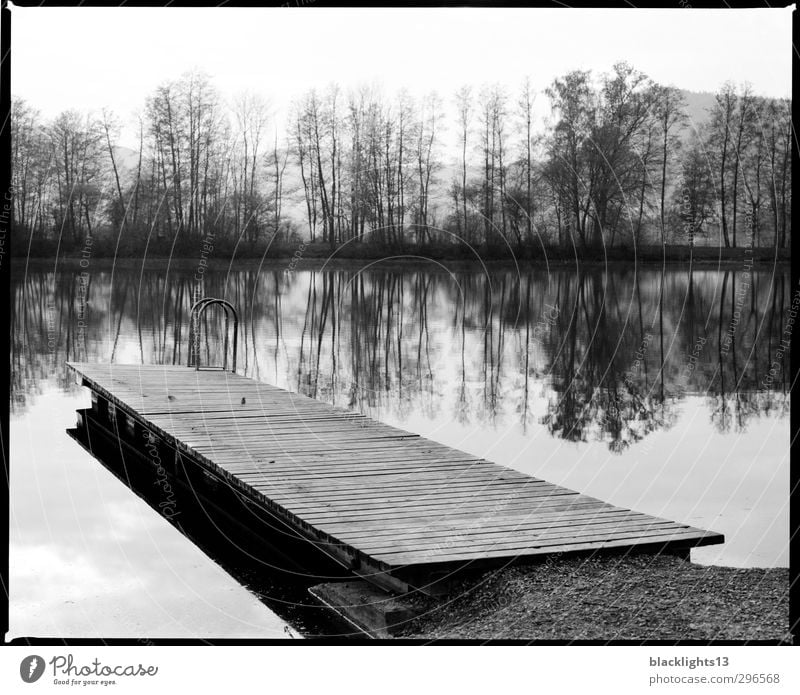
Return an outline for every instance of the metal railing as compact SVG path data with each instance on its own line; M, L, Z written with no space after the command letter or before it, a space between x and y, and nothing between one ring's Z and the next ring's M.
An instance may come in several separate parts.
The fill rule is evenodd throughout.
M231 315L233 319L232 362L231 371L236 372L236 359L238 335L238 315L232 304L226 300L217 298L206 297L199 300L192 305L190 312L189 353L188 367L194 366L196 370L201 370L200 355L200 337L201 319L206 309L213 305L218 305L222 307L225 313L225 323L223 359L222 371L227 370L228 360L229 334L228 336ZM207 366L206 368L215 368Z

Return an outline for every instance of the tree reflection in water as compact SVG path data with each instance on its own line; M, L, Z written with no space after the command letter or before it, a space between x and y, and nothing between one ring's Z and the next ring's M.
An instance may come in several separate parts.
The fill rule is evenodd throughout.
M657 430L671 427L687 394L703 395L710 419L720 432L742 432L754 417L787 415L789 407L789 355L780 346L790 301L788 272L695 269L533 269L522 273L461 271L450 274L413 267L284 272L284 265L206 275L204 294L226 298L241 310L240 366L247 374L338 405L369 412L388 409L401 420L412 414L490 427L515 420L525 429L537 421L553 436L576 442L601 440L618 453ZM12 412L21 413L49 379L63 389L76 388L63 367L66 360L183 364L188 360L187 314L193 292L192 270L113 270L31 270L13 278L12 346ZM205 363L221 363L223 320L209 312L205 319L202 358Z

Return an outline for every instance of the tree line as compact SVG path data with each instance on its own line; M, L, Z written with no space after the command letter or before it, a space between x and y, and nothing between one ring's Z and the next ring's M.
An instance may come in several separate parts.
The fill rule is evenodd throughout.
M576 70L556 79L539 95L527 79L515 95L502 85L464 86L446 98L434 92L418 99L403 90L389 98L377 87L312 89L293 101L285 125L277 130L268 100L248 92L226 103L207 75L196 71L158 85L137 115L138 147L133 151L119 147L121 123L113 113L83 114L70 109L49 120L21 98L13 98L10 115L15 231L27 250L48 241L68 249L96 239L119 251L182 251L203 237L240 252L307 241L333 248L365 245L395 250L424 246L530 249L559 247L582 249L674 244L787 248L791 240L791 100L757 97L748 85L723 84L702 123L690 122L684 93L676 87L661 85L626 63L618 63L608 75ZM549 101L549 114L537 129L534 107L538 97Z

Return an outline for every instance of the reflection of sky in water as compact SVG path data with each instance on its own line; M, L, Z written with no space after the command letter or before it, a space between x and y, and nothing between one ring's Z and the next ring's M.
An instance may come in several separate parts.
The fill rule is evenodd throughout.
M726 544L693 550L692 559L700 563L734 566L788 566L789 488L789 463L788 450L789 424L787 419L762 420L752 424L746 436L722 435L711 426L701 398L691 396L683 405L677 422L670 430L653 432L648 438L620 454L612 454L602 442L575 444L551 437L543 425L530 424L525 435L517 421L496 429L490 438L483 429L416 415L402 422L386 417L393 424L401 424L430 438L618 505L725 534Z
M22 419L11 419L11 447L10 636L103 637L286 637L283 622L162 517L127 488L65 434L64 430L75 425L75 409L88 406L88 392L69 397L48 387Z
M788 565L788 422L783 371L778 372L774 392L757 392L778 348L789 292L782 275L753 274L732 349L723 356L718 348L733 309L738 278L709 271L697 272L690 293L685 272L667 274L664 306L659 308L659 273L643 270L636 285L630 272L589 278L580 290L573 270L535 278L527 307L522 282L497 276L487 294L478 274L459 276L460 288L445 275L406 274L294 273L290 278L266 269L262 274L234 273L223 288L221 275L208 274L207 295L226 297L240 307L243 319L239 357L240 373L327 401L356 408L377 419L627 508L724 533L727 543L693 551L694 561L712 564L767 567ZM26 303L24 337L15 325L16 380L12 446L11 611L14 634L282 636L284 623L63 434L74 422L74 409L87 405L88 393L64 396L51 379L54 366L75 355L64 328L75 324L74 303L49 301L46 315ZM87 348L88 361L127 363L186 363L186 333L174 317L185 316L190 273L146 273L140 290L137 271L116 270L113 289L105 270L93 277ZM629 377L647 417L626 421L623 445L613 454L603 413L609 402L591 396L594 389L627 397L621 375ZM60 341L55 357L46 352L47 319L54 316ZM707 339L690 378L683 367L699 335ZM558 298L561 324L543 318ZM455 309L462 291L466 301L464 326ZM573 404L566 407L565 384L576 386ZM565 440L577 422L583 442ZM721 419L719 391L725 392L728 415ZM635 363L645 334L649 336L645 358ZM560 427L546 424L555 411Z

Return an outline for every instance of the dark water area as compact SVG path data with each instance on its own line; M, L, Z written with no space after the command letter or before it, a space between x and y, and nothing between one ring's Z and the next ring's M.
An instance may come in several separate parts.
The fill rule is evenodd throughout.
M692 561L706 564L767 567L788 566L789 491L789 340L800 297L785 269L635 268L443 270L427 265L388 268L381 264L340 264L333 270L292 270L285 262L239 271L207 270L202 293L232 301L240 313L238 372L343 407L624 507L724 533L726 544L692 551ZM187 364L189 311L196 269L115 267L94 261L89 269L31 266L12 275L12 442L11 624L16 635L287 636L292 615L270 609L262 596L169 523L75 443L65 432L90 398L64 369L66 360L136 364ZM222 363L223 322L212 314L205 323L200 356L205 364Z

